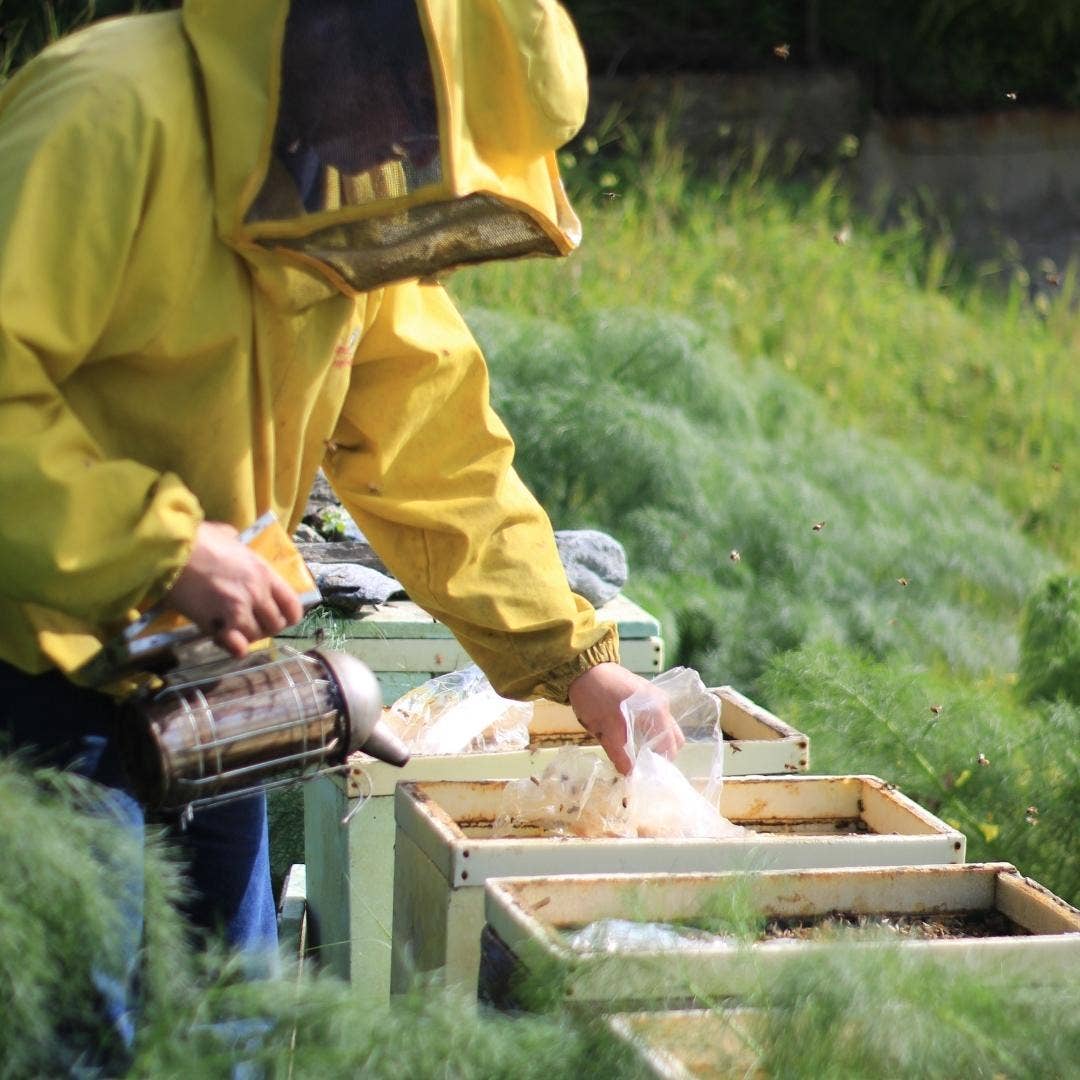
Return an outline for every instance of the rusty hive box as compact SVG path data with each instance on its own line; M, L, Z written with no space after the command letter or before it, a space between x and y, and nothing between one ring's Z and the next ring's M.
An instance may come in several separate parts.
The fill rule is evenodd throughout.
M521 828L507 838L493 839L492 828L506 781L403 783L397 789L391 986L395 992L406 989L414 973L445 968L447 980L475 988L479 965L479 939L484 919L482 886L489 878L575 874L662 873L667 875L741 869L908 865L963 862L965 837L879 779L867 776L832 777L741 777L725 781L719 809L727 818L750 829L748 835L722 839L645 839L571 838L544 835L539 828Z
M880 949L891 946L953 964L979 965L1045 981L1074 977L1080 966L1080 913L1005 863L963 865L778 871L751 874L637 875L504 879L487 882L484 972L480 975L486 998L498 1003L509 1000L514 973L538 964L561 973L566 1000L618 1009L621 1002L660 1009L665 1003L738 997L742 989L800 959L837 947L838 937L814 937L811 927L830 920L861 921L893 932L852 944L855 949ZM770 922L749 945L719 934L665 948L635 947L605 952L574 944L570 931L612 919L673 928L706 925L734 889Z
M603 750L590 740L567 707L548 705L529 749L440 756L415 756L402 770L360 754L353 757L349 771L304 784L304 825L307 872L307 900L320 962L339 977L352 978L365 1002L385 1002L389 997L395 831L393 794L400 781L519 779L542 772L565 745L577 745L585 753L603 757ZM809 758L809 739L729 686L711 690L720 700L725 775L805 771ZM684 775L708 775L716 743L687 742L676 762ZM364 801L346 829L341 824Z

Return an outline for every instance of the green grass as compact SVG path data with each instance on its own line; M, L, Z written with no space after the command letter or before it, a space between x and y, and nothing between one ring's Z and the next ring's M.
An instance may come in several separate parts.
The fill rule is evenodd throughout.
M494 399L518 441L518 467L560 528L592 526L609 530L626 545L632 571L627 591L663 619L672 656L702 671L708 683L730 682L752 693L770 657L807 643L828 641L951 668L975 676L1016 670L1016 619L1027 595L1059 563L1020 533L1006 512L972 483L935 476L894 443L834 424L827 407L792 375L763 362L747 364L692 319L641 309L597 309L577 313L574 323L477 310L467 313L490 361Z
M581 152L569 172L585 227L584 247L564 266L541 262L489 265L450 278L452 292L467 307L498 308L564 322L603 308L645 308L686 315L698 322L711 340L727 344L748 363L761 357L819 394L832 422L892 439L915 459L954 478L970 480L996 496L1026 531L1074 563L1080 551L1080 484L1080 416L1072 405L1080 396L1080 316L1076 315L1077 267L1060 271L1060 286L1039 285L1033 300L1020 275L963 273L938 233L916 216L884 232L858 215L832 175L813 188L779 184L752 167L723 183L694 182L681 154L662 145L659 152L605 161Z
M991 679L976 682L898 662L880 663L852 651L828 646L791 651L773 659L763 681L768 701L792 723L811 734L812 765L816 773L876 773L965 833L968 861L1010 861L1073 903L1080 903L1080 837L1075 816L1080 802L1080 709L1063 701L1031 708L1018 702L1009 682Z

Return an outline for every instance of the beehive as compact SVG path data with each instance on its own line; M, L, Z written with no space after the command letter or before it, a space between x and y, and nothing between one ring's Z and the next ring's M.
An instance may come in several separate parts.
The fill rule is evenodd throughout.
M541 965L548 982L556 971L565 1001L604 1009L653 1008L733 997L803 959L836 947L836 936L814 936L811 927L826 920L863 921L892 931L855 943L856 950L897 948L970 969L976 965L1046 982L1073 977L1080 966L1080 912L1004 863L680 875L560 876L494 880L487 882L482 996L498 1004L512 1003L515 976ZM603 953L576 942L568 931L612 919L656 926L669 936L667 947L634 947ZM736 937L719 934L684 939L672 947L670 937L698 925L717 929L716 913L733 894L772 922L759 939L741 947Z
M660 872L670 874L746 869L908 865L963 862L965 837L882 781L868 776L835 777L742 777L725 781L719 811L750 830L747 835L721 839L626 839L553 837L526 827L505 838L493 839L492 826L500 805L506 781L405 783L397 787L391 989L396 992L406 989L415 973L445 968L448 981L475 988L485 907L482 887L489 878L501 877Z
M279 639L302 651L323 642L361 658L375 674L382 688L384 704L392 704L398 697L436 675L464 668L473 662L446 625L440 623L413 602L402 600L383 603L362 618L334 617L317 612L296 627L285 630ZM619 631L621 663L632 671L650 678L663 670L664 650L659 621L621 594L597 610L599 619L616 623Z
M350 771L305 784L305 846L307 866L307 896L314 940L322 963L341 978L352 978L365 1001L385 1001L389 997L395 832L393 793L398 781L511 780L541 773L564 745L578 745L583 753L602 756L599 746L585 744L586 735L568 709L569 722L560 724L557 714L549 713L528 750L413 758L402 771L362 755L352 758ZM725 774L788 772L806 769L809 757L809 739L731 688L713 689L720 701ZM688 742L676 763L686 775L708 775L715 745L712 741Z

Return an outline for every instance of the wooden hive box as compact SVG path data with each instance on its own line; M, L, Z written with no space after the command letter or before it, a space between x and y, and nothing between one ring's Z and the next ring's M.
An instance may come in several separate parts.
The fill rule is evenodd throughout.
M1004 863L677 875L559 876L487 881L481 996L499 1005L514 1005L516 978L534 968L559 985L557 997L577 1005L617 1011L737 999L746 987L783 973L789 965L838 947L843 933L814 934L813 926L862 921L880 932L852 946L861 951L892 947L970 969L975 965L1048 982L1073 977L1080 968L1080 912ZM667 943L600 952L572 939L573 930L612 919L661 926ZM769 920L749 942L723 933L716 914L731 895ZM673 944L671 938L703 925L714 934Z
M588 754L603 756L603 751L585 733L567 708L569 721L557 732L551 715L528 749L440 756L416 756L401 770L363 755L355 755L348 771L304 784L304 820L308 906L320 963L339 976L353 980L365 1001L375 1002L389 999L395 832L393 794L400 781L511 780L541 773L564 746L575 745ZM729 686L712 690L720 702L725 774L796 772L808 767L809 739ZM712 741L687 742L676 762L685 775L708 775L715 747Z
M965 837L879 779L866 776L831 777L737 777L724 782L719 812L749 830L746 835L722 839L640 839L576 838L545 835L540 828L524 826L507 838L493 838L493 827L506 781L403 783L397 787L391 987L395 993L407 989L415 973L445 968L447 982L476 987L484 913L483 885L489 878L578 874L658 873L671 874L747 869L909 865L963 862Z

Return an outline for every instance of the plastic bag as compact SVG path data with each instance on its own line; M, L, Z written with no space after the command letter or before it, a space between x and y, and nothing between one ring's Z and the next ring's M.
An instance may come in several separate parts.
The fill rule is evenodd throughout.
M683 668L668 672L653 681L668 697L673 716L681 723L690 720L698 731L711 720L717 747L705 792L700 794L672 762L653 749L656 697L646 693L630 696L621 706L627 725L627 753L634 765L629 776L622 777L610 762L570 747L562 751L542 774L506 784L493 828L496 836L508 836L520 828L542 829L545 834L587 837L626 837L717 838L741 835L746 831L728 821L716 810L722 781L723 748L719 730L719 704L694 671Z
M704 947L737 946L737 939L732 936L718 934L696 928L665 923L643 922L613 918L608 918L595 921L565 935L566 944L577 951L610 953L640 951L691 951Z
M533 830L539 829L546 835L586 837L627 837L637 835L630 825L626 782L608 761L575 747L566 747L560 751L542 774L506 783L493 825L494 837L510 836L520 829Z
M498 695L476 664L436 677L405 693L393 704L386 717L387 723L403 740L414 755L441 755L522 749L529 744L529 729L533 708L531 703L509 700Z
M651 729L650 717L655 707L654 699L643 694L632 696L622 703L621 709L626 720L628 733L627 752L634 764L631 773L626 779L631 823L637 836L718 838L741 835L746 830L731 823L719 813L717 806L722 780L722 745L714 756L709 781L701 794L671 761L653 749L654 740L646 735Z

